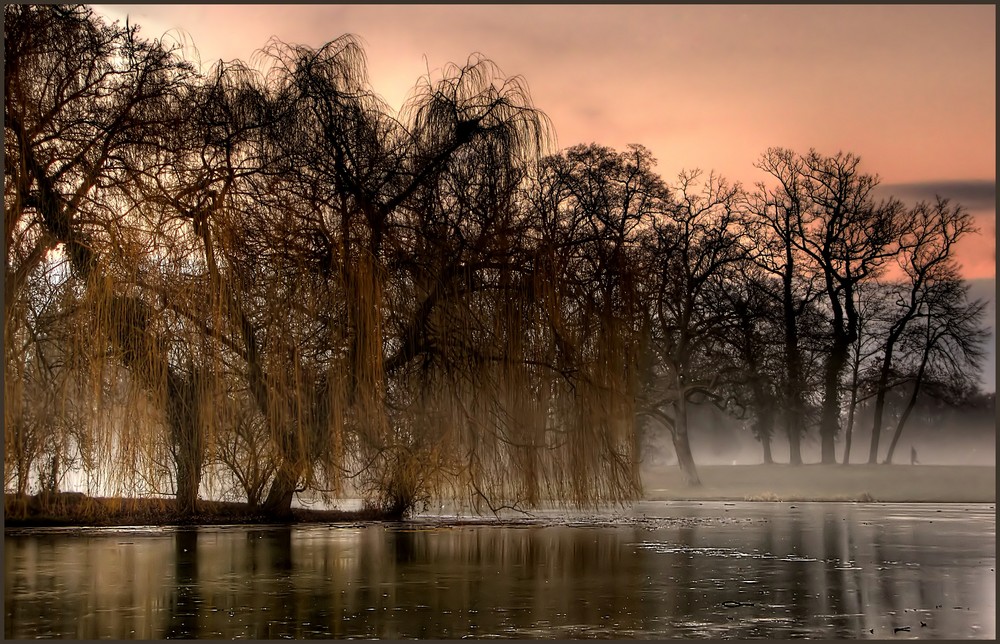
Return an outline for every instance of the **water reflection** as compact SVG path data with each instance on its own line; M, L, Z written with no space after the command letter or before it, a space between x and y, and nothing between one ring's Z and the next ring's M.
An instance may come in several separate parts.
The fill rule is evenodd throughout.
M198 551L198 535L196 530L179 530L174 537L174 591L169 600L169 618L166 637L189 639L199 637L198 621L199 607L202 603L199 590Z
M92 638L378 638L529 637L880 637L905 636L916 637L995 637L995 519L992 506L895 506L836 504L644 504L636 515L658 515L623 525L448 525L433 521L391 525L282 527L218 527L169 531L9 531L5 539L5 636Z

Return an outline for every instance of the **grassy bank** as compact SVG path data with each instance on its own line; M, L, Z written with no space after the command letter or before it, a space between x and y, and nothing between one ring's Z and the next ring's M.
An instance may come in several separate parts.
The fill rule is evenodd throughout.
M293 508L291 517L280 521L242 503L199 501L197 514L183 515L179 512L173 499L135 499L88 497L78 494L62 494L54 498L5 496L4 505L5 527L48 526L197 525L296 523L318 523L384 519L388 518L372 511L320 510Z
M948 502L996 502L995 466L893 465L824 465L812 464L795 467L784 465L723 465L698 467L702 487L686 488L678 466L667 467L643 474L644 498L648 500L803 501Z

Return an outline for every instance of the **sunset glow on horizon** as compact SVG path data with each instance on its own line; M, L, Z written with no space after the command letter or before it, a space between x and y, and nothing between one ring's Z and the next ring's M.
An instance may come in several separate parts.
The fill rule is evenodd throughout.
M668 183L683 169L702 168L750 186L767 178L752 165L768 147L778 146L804 152L813 147L822 153L851 152L862 158L864 171L879 175L888 191L903 185L907 202L939 194L965 206L976 218L980 233L962 242L958 258L969 279L995 279L995 115L995 6L720 6L316 5L97 5L97 10L110 19L139 24L145 37L168 37L194 46L206 70L217 60L248 60L271 39L317 47L346 33L358 35L365 48L371 85L392 108L399 108L420 77L480 52L495 62L506 75L524 77L536 106L551 119L559 148L593 142L619 149L636 142L652 150Z

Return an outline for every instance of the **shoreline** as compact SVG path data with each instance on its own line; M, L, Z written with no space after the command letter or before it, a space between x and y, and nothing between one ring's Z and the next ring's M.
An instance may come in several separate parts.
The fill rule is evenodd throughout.
M643 494L636 502L841 502L886 503L996 503L996 466L882 465L827 465L811 464L794 467L775 463L771 465L708 465L697 468L703 485L695 488L685 487L679 468L671 466L643 473ZM400 519L372 510L327 510L292 508L291 517L281 518L267 515L242 503L201 500L197 515L179 516L171 498L137 499L90 497L77 493L63 493L51 498L4 496L4 528L51 527L194 526L199 525L272 525L396 521Z
M292 508L291 516L283 518L266 514L243 503L200 500L198 512L191 515L178 514L173 498L140 498L88 497L82 494L64 493L49 505L44 505L37 495L24 498L4 497L4 528L51 527L103 527L144 526L175 527L213 525L275 525L394 520L388 514L366 509L352 510L323 510Z

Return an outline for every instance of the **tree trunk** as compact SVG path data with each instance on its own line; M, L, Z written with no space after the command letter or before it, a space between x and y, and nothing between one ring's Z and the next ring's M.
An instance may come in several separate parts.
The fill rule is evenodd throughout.
M697 487L701 485L691 450L688 435L687 410L686 401L682 393L676 405L677 413L672 432L672 438L679 465L684 477L686 485L690 487Z
M291 503L299 482L299 474L287 461L283 461L277 472L264 502L261 508L267 515L276 519L287 520L292 517Z
M773 457L771 447L771 442L774 426L774 401L771 395L765 389L762 377L756 376L751 379L751 386L754 403L756 408L753 432L755 436L762 444L764 464L773 464ZM755 372L759 372L759 367L752 351L748 351L748 366Z
M898 422L884 462L884 464L891 464L894 452L903 429L911 413L915 406L917 400L923 374L923 369L924 365L922 364L917 376L912 393L904 410Z
M888 381L893 352L894 339L890 338L887 344L881 367L875 402L868 463L877 464L877 459L884 415L885 403L888 387Z
M773 414L769 411L762 413L756 423L755 434L762 444L764 464L773 464L773 456L771 446L771 439L773 431Z
M769 465L774 463L771 448L771 439L769 435L761 437L762 446L763 450L763 463Z
M176 460L177 474L176 497L177 509L181 516L189 517L197 513L198 494L200 487L201 467L183 444L177 446L178 454Z
M801 397L801 357L799 352L797 319L794 300L794 257L790 238L785 238L785 268L782 276L783 288L783 309L785 366L787 371L784 386L785 420L785 428L789 444L789 465L802 465L801 448L801 433L803 423ZM785 217L786 230L790 227L789 214L786 210Z
M201 434L197 407L198 403L194 379L182 377L170 370L167 375L167 418L174 449L174 457L177 477L175 494L178 511L182 516L190 516L196 513L203 461L203 443Z
M202 600L198 571L198 532L194 530L178 530L174 536L174 591L166 607L167 616L165 637L171 639L198 639L202 634L199 627L199 612Z
M848 345L836 340L826 364L826 370L824 384L824 398L821 417L820 433L821 441L821 464L836 464L835 447L835 440L840 428L839 424L840 404L840 378L847 360Z
M798 415L792 410L788 410L786 413L785 425L786 423L786 430L789 446L789 465L803 465L801 454L801 429L798 420Z
M857 404L857 384L855 379L854 386L852 387L851 398L848 415L847 424L845 432L845 447L843 459L843 464L847 466L850 462L850 455L852 443L852 436Z

